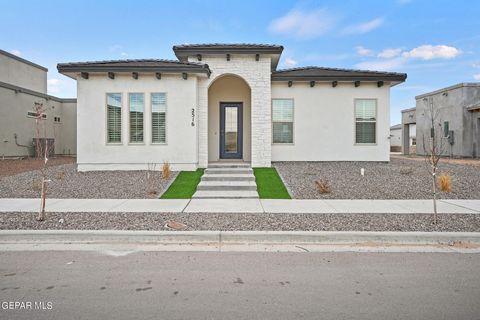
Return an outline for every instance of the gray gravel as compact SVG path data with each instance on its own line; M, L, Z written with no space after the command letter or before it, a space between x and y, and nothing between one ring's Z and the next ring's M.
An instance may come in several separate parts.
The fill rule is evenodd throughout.
M106 171L84 172L77 172L75 164L67 164L47 168L47 178L52 180L48 185L48 192L47 196L51 198L109 198L113 199L148 198L158 197L168 183L177 176L177 172L172 172L171 178L167 180L162 179L159 171L153 172L153 189L158 193L154 194L148 194L147 189L147 171ZM40 171L36 170L22 173L17 175L0 178L0 198L36 198L40 197L41 177Z
M431 199L431 178L426 169L425 161L392 158L389 163L371 162L277 162L273 164L285 182L293 198L302 199L313 199L318 198L331 199ZM445 161L440 164L440 172L448 172L452 177L452 193L439 193L439 198L446 199L480 199L480 166L460 164L450 164ZM332 192L321 194L318 190L315 181L320 179L328 180ZM361 168L365 168L365 175L361 176L360 172ZM411 170L411 173L404 174Z
M42 222L35 221L36 213L0 213L0 229L74 229L93 230L97 229L118 230L167 230L164 226L169 220L185 224L188 230L268 230L291 231L299 230L310 231L436 231L463 232L480 232L480 215L474 214L438 214L438 224L434 226L432 215L424 214L242 214L238 213L215 214L155 213L47 213L46 221ZM59 219L64 219L64 223L59 223Z

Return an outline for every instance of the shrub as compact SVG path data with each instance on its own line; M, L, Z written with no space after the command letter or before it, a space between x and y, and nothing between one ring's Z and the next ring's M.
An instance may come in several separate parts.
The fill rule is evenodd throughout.
M328 180L325 180L321 179L316 181L315 182L318 188L318 190L321 194L330 193L331 191L330 186Z
M168 162L167 161L163 163L162 174L162 178L166 180L168 180L170 178L171 174L170 166Z
M33 179L35 180L32 180L32 190L38 192L40 192L42 189L42 181L37 180Z
M451 192L452 190L452 180L451 176L447 173L441 173L438 178L438 185L439 189L443 192Z
M405 175L409 175L413 173L413 168L411 167L402 167L400 170L400 174Z

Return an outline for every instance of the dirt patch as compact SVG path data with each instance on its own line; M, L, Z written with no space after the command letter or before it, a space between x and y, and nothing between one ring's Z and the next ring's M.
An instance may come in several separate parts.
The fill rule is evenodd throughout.
M23 159L12 159L0 160L0 177L10 176L25 172L37 170L41 169L43 165L43 160L34 158L25 158ZM53 157L48 159L47 166L49 167L58 166L58 165L74 163L76 162L76 157L64 157L60 156L58 157Z

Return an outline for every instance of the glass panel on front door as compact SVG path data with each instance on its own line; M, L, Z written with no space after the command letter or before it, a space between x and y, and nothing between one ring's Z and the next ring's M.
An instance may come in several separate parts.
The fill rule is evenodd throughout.
M236 153L238 150L238 109L235 105L235 107L225 107L225 151L228 153Z

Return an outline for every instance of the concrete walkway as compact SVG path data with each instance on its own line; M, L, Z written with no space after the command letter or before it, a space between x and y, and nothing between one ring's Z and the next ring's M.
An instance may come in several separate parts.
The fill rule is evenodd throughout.
M314 213L318 214L339 213L387 213L396 214L433 213L432 200L290 200L246 199L177 199L173 200L161 199L47 199L46 212L154 212L177 213L181 212L190 213L279 213ZM438 213L459 214L480 214L480 200L438 200ZM40 199L0 199L0 212L38 212L40 205Z

